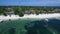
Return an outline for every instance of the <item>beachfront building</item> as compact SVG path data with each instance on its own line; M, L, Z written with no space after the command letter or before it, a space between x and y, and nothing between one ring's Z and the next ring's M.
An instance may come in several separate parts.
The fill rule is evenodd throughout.
M33 9L29 11L33 14L37 13L36 12L36 10L33 10Z
M25 13L26 14L30 14L30 11L29 10L25 10L24 14Z
M60 13L60 9L56 9L51 12L55 13Z
M14 11L9 11L11 12L4 12L8 15L10 15L14 14Z

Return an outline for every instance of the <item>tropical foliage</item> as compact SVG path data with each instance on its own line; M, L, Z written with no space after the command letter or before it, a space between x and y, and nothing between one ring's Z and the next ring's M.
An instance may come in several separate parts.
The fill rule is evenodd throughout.
M2 6L2 7L0 7L0 14L2 14L6 16L6 12L11 12L11 11L14 11L14 13L16 15L18 14L20 16L20 15L23 16L24 13L22 13L24 11L28 10L28 11L30 10L33 9L33 10L38 10L36 13L37 15L42 13L49 13L49 11L53 11L54 9L57 9L53 7L39 7L39 6L38 7L37 6ZM41 11L41 12L38 12L38 11L42 10L47 12L43 12ZM11 8L11 9L8 9L8 8ZM27 13L28 14L28 12ZM20 13L21 12L21 13Z

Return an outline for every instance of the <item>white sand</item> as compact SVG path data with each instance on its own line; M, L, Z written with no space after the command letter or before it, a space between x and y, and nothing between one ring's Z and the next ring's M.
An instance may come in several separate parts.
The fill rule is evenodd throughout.
M59 13L55 13L53 14L38 14L40 15L32 14L28 15L26 14L22 17L17 16L19 15L11 15L11 18L9 15L7 16L0 15L0 21L4 20L13 19L17 19L22 18L20 19L25 18L59 18L60 16L60 14Z

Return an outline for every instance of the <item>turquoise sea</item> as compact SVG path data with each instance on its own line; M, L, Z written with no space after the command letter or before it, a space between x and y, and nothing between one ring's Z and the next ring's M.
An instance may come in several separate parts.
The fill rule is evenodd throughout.
M11 20L5 20L0 22L0 34L60 34L60 20L58 19L52 18L54 19L41 19L31 18L29 19L28 17L27 19L23 19Z

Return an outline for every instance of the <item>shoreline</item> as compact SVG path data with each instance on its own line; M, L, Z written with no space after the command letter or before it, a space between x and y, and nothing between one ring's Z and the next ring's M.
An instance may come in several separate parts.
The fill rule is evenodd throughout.
M52 14L38 14L40 15L32 14L29 15L25 14L23 15L25 16L21 17L17 16L19 15L11 15L11 18L9 15L7 16L0 15L0 21L3 20L7 20L11 19L12 20L19 19L30 18L41 18L39 19L48 18L60 18L60 13L56 13Z

